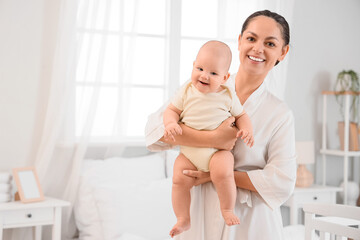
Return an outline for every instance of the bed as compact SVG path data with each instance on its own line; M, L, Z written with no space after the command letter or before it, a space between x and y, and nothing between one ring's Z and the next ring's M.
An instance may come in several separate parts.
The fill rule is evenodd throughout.
M83 170L81 175L77 201L74 206L74 212L76 224L79 231L79 239L84 240L166 240L170 239L168 234L171 227L175 224L176 220L172 210L171 201L171 191L172 165L178 153L177 151L169 151L160 153L150 153L143 156L129 157L114 157L103 159L84 159Z

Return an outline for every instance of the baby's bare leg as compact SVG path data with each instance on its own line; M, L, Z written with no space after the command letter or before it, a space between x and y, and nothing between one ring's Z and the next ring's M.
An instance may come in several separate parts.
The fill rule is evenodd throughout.
M170 232L170 236L173 237L190 228L190 205L191 201L190 194L190 190L194 184L195 179L194 179L183 174L183 170L196 170L196 167L181 153L177 158L174 165L173 177L172 194L172 201L174 212L177 218L177 222L171 230Z
M209 164L210 174L212 180L216 188L219 197L221 210L222 214L227 225L229 226L239 224L240 222L239 218L235 215L233 211L235 206L236 196L236 187L234 177L234 158L231 152L222 150L215 153L211 159Z

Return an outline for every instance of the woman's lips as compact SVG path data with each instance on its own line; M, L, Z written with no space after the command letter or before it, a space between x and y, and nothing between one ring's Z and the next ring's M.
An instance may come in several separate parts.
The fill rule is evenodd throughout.
M265 60L264 59L252 56L249 55L248 58L254 61L259 62L264 62Z

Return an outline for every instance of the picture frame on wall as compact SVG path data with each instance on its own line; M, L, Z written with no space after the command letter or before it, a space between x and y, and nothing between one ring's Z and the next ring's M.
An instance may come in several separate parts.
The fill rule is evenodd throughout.
M23 203L37 202L40 201L44 200L44 197L42 189L39 180L36 170L34 167L23 167L21 168L14 168L13 171L13 175L18 191L19 200ZM15 199L16 201L16 196Z

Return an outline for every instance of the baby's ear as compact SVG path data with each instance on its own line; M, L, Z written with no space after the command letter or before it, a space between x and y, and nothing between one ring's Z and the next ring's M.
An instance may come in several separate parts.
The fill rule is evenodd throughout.
M230 76L230 73L228 73L224 76L223 83L225 83L227 81Z

